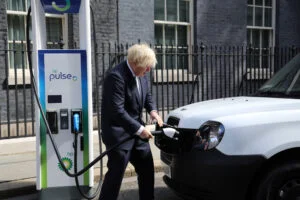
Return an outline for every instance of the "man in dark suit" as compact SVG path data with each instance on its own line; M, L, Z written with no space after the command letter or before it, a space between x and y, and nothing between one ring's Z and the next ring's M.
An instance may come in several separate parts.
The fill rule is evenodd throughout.
M148 87L148 81L145 75L148 72L156 65L157 61L154 51L146 44L135 44L128 49L128 53L127 60L122 62L112 69L105 77L102 98L101 118L102 122L102 137L107 149L118 143L124 139L132 135L138 135L135 139L128 141L112 151L108 153L108 162L107 164L108 170L105 176L99 200L116 200L118 196L124 173L129 161L134 166L138 177L139 193L140 200L150 200L154 199L154 167L152 155L148 140L153 137L149 130L145 129L145 124L142 120L142 112L144 107L150 115L151 119L156 120L158 125L162 126L163 122L156 110L157 110Z

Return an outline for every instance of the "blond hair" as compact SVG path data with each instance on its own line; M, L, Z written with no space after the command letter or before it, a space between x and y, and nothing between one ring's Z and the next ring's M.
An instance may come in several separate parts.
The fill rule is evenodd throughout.
M127 57L128 61L134 63L139 67L143 67L145 68L149 66L154 67L157 63L157 61L155 53L153 49L149 47L149 45L145 43L141 43L143 44L136 44L132 46L128 49L128 53Z

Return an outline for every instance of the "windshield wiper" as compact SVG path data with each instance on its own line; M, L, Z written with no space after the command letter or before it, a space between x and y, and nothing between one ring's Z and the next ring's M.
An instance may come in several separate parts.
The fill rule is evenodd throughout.
M273 91L267 90L269 91L259 91L254 94L253 95L253 96L260 97L269 97L286 98L295 98L299 99L300 97L300 92L292 92L290 93L277 91Z
M265 91L259 91L253 95L255 96L259 96L268 97L268 96L273 97L285 97L290 96L285 92L275 91L267 90Z

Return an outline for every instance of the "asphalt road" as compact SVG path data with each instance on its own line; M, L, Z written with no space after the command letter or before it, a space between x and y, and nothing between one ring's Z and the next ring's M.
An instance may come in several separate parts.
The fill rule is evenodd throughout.
M157 173L155 177L155 200L182 200L184 199L177 197L175 193L166 186L162 179L163 173ZM124 179L121 190L118 200L131 200L135 199L137 200L139 199L138 194L138 188L136 180L136 177L129 177L131 178Z
M179 197L171 190L165 185L162 179L163 173L156 173L155 178L155 200L183 200L183 199ZM137 184L136 177L130 177L124 179L122 184L121 189L118 200L134 200L132 199L138 200L138 188ZM38 198L38 194L36 193L34 194L24 196L20 196L12 198L6 199L7 200L37 200Z

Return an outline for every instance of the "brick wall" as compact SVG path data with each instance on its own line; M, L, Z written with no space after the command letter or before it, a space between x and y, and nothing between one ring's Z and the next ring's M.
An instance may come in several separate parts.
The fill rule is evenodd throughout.
M104 42L106 43L110 42L111 43L115 43L117 40L117 0L102 0L100 1L94 1L90 4L94 7L93 8L95 19L95 26L97 41L101 42L100 43Z
M103 0L99 1L91 1L92 12L95 15L91 15L91 26L92 30L91 34L92 40L92 44L96 42L93 36L93 16L94 18L95 26L96 38L99 44L102 43L113 43L117 42L117 5L116 1L112 0ZM68 40L69 48L71 49L79 46L79 19L78 14L73 14L68 16L68 26L69 30L68 35Z
M290 46L294 45L298 47L300 47L300 39L299 35L300 31L300 20L299 22L300 16L300 1L298 0L279 0L281 1L276 1L278 2L276 6L276 33L275 37L277 47L278 46Z
M0 6L0 115L2 116L0 116L2 119L5 115L4 109L6 106L6 100L5 95L6 97L5 91L2 89L4 84L5 84L5 56L4 52L5 44L4 39L8 38L7 37L7 25L6 6L6 1L1 1Z
M132 0L119 0L119 35L120 43L136 43L139 39L143 42L154 43L154 0L138 0L140 1Z
M195 41L198 45L202 42L209 45L241 45L246 44L246 33L247 11L247 2L239 0L224 1L220 0L196 0L196 27L197 33L195 33Z
M96 34L97 40L99 44L103 43L109 43L113 44L118 43L122 44L127 43L135 43L139 41L137 40L144 41L149 43L153 43L154 39L154 0L140 0L137 4L137 1L133 0L103 0L101 1L94 1L91 3L94 13ZM73 33L69 33L69 39L78 42L78 30L75 28L78 27L78 17L77 15L69 17L69 27L73 27L74 31Z

